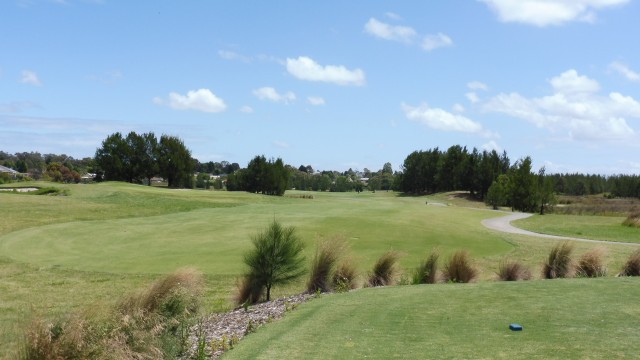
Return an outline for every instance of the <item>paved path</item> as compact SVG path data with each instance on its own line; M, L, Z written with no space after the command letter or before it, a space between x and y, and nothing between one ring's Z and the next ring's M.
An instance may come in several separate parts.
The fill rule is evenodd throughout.
M543 234L521 229L511 225L511 222L517 220L527 218L534 214L522 213L506 213L505 211L506 216L499 217L490 219L486 219L481 222L483 226L490 229L507 233L539 237L561 240L568 240L593 243L614 244L636 246L640 246L640 243L619 242L578 238Z

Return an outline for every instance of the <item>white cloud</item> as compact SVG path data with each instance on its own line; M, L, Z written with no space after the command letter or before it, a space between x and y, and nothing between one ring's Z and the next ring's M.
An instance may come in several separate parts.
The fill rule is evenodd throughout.
M626 65L619 62L614 62L609 65L609 69L616 72L620 74L626 78L631 81L637 82L640 81L640 74L632 70Z
M463 113L465 110L464 106L458 103L455 103L452 108L454 112L461 113Z
M40 105L32 102L26 101L18 101L20 102L0 103L0 113L17 113L28 110L33 109L41 109Z
M248 106L245 105L240 108L240 112L248 114L253 113L254 111L252 107Z
M465 94L465 96L470 102L474 104L479 102L480 100L478 96L475 92L469 92Z
M218 53L219 57L220 57L227 60L234 60L243 62L248 63L252 61L252 58L248 56L242 55L232 51L226 50L219 50Z
M473 81L468 83L467 82L467 87L472 90L481 90L486 91L488 90L488 86L485 84L481 82L477 81Z
M452 39L448 36L442 33L435 34L430 34L425 36L422 43L422 48L427 51L431 51L438 48L443 47L448 47L453 45Z
M325 101L324 98L320 97L317 97L311 96L307 98L309 104L317 106L321 105L325 105Z
M453 114L439 108L432 108L424 103L417 107L414 107L403 103L401 106L403 111L408 119L424 124L431 128L446 131L452 131L470 133L483 133L482 125L464 116Z
M413 28L405 26L397 26L391 25L381 22L374 18L370 18L368 22L365 25L365 32L371 35L387 40L397 41L406 43L410 43L417 34Z
M359 86L364 85L366 81L364 72L360 69L350 70L343 66L331 65L322 66L309 57L302 56L295 59L287 58L286 63L286 67L288 72L295 77L302 80L315 81L334 83L340 85L352 85Z
M577 70L571 69L566 71L560 75L551 79L550 82L553 88L557 93L570 94L586 94L598 92L600 88L598 82L587 77L578 75Z
M402 20L402 17L398 14L391 12L386 12L385 15L387 17L394 20L399 21L397 20Z
M20 82L26 84L37 86L42 86L42 83L39 78L37 74L33 71L27 70L23 70Z
M574 21L593 22L596 20L596 11L602 9L613 6L626 4L630 0L477 0L484 3L497 14L501 22L516 22L543 27L551 25L562 25L568 22Z
M541 128L554 132L566 131L570 138L577 140L612 140L627 139L634 136L635 130L628 124L627 119L640 119L640 103L632 97L613 92L606 96L598 95L600 87L598 82L585 76L581 76L574 70L570 70L557 77L552 78L550 82L554 93L550 95L536 98L527 98L517 93L502 93L489 100L484 106L485 111L502 113L512 117L526 120Z
M289 92L282 94L278 93L275 88L271 87L263 87L252 91L254 92L252 93L257 97L262 100L267 100L275 102L281 102L287 104L296 100L296 96L293 92Z
M200 89L189 91L185 96L174 92L170 92L168 100L157 97L153 99L153 102L159 105L166 105L177 110L193 110L214 113L221 112L226 110L226 105L223 100L219 98L208 89Z
M482 145L481 148L483 150L490 151L494 150L497 152L502 152L502 148L493 140L490 141Z

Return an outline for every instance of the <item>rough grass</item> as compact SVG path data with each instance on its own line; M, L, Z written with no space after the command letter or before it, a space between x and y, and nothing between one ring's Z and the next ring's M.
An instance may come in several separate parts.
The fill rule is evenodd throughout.
M576 276L583 277L599 277L606 276L607 272L606 264L605 263L606 249L601 247L597 247L583 254L578 260L576 268Z
M127 296L113 309L104 313L89 311L69 314L66 319L50 322L43 318L34 318L24 332L25 336L17 358L26 360L65 359L162 359L179 355L184 345L181 335L188 327L187 320L197 312L202 281L202 274L191 269L183 269L159 279L149 287L135 294Z
M400 254L396 251L388 251L382 255L374 265L372 270L369 275L367 281L367 285L373 287L394 285L400 272L398 265Z
M551 250L546 261L543 265L543 277L546 279L550 279L572 277L574 274L574 265L571 257L574 247L572 243L567 241L556 244Z
M438 280L438 265L439 253L437 250L433 250L427 258L423 261L420 264L414 271L412 279L412 284L416 285L419 284L435 284Z
M333 275L332 283L334 288L336 292L343 292L355 289L360 286L359 279L359 273L356 267L355 263L351 257L346 257L337 267Z
M531 272L528 267L522 264L521 262L513 260L501 260L497 274L498 280L505 281L511 281L530 280L532 276Z
M620 271L620 276L640 276L640 249L635 250L628 258L623 267L621 273Z
M462 283L468 283L477 279L479 273L475 266L470 259L469 253L465 250L461 250L454 253L443 266L442 276L445 282Z

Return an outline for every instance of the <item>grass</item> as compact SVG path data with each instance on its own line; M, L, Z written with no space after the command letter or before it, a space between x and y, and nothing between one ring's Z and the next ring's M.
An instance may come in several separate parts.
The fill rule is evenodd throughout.
M576 268L576 275L583 277L597 277L606 276L607 270L604 259L606 255L606 250L600 247L596 247L591 250L583 254L578 260Z
M398 266L400 255L397 251L387 251L378 259L374 265L372 270L367 279L367 285L373 287L394 285L400 272Z
M420 264L414 271L412 279L412 284L416 285L419 284L435 284L438 280L438 264L439 254L438 250L433 250L428 257L420 263Z
M640 249L638 249L632 253L625 262L621 272L620 273L621 276L640 276Z
M640 278L599 278L595 279L571 279L556 281L502 282L482 282L470 284L446 284L369 288L346 294L324 296L303 305L280 321L263 328L245 338L232 350L223 356L224 360L289 358L304 359L324 358L339 359L367 358L378 359L402 358L417 359L421 358L440 359L446 358L469 359L560 359L635 358L640 351L640 344L636 337L637 321L640 314L636 299L640 296ZM523 325L523 332L511 332L508 327L513 322Z
M636 228L622 225L627 216L603 216L581 215L567 215L547 214L542 216L537 215L524 219L515 221L511 224L521 228L532 231L547 234L580 238L593 239L617 242L627 242L640 243L640 228Z
M275 217L287 226L294 226L306 245L306 259L313 258L314 245L318 239L341 236L354 254L343 264L346 278L351 279L344 290L357 283L357 274L372 268L379 255L392 248L401 253L400 268L410 269L423 260L422 255L429 249L438 248L443 259L461 249L468 250L480 272L479 280L494 280L501 258L517 259L536 272L541 271L541 264L556 241L489 231L480 225L482 219L502 215L496 212L463 208L467 202L462 195L437 195L452 202L451 206L425 206L425 197L404 197L390 192L362 193L312 193L312 199L304 192L287 192L291 197L272 197L243 193L208 191L175 190L118 183L68 185L34 182L24 186L59 188L67 196L31 196L0 192L0 334L0 359L17 341L18 329L25 325L23 320L36 316L54 318L87 306L98 308L114 306L118 294L129 293L163 274L185 266L195 267L204 273L203 307L205 312L228 310L234 306L233 297L240 275L243 271L242 254L251 247L251 236ZM621 269L634 247L607 243L610 269ZM302 292L305 286L304 279L295 284L274 288L274 297ZM576 244L575 252L578 257L593 248L593 244Z
M444 282L463 283L468 283L474 281L478 276L478 270L472 262L467 251L463 250L459 250L453 254L443 266L442 274Z
M497 273L498 279L502 281L512 281L529 280L533 277L528 267L517 261L509 260L502 260L499 266L499 269Z
M574 266L572 258L573 247L573 243L566 241L556 244L550 251L547 260L543 265L543 277L546 279L550 279L572 277L574 274Z

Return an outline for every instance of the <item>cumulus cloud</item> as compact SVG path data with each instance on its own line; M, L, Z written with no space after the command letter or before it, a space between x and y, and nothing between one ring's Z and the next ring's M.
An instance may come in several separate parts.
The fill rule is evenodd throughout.
M573 21L593 22L597 19L596 11L607 8L628 3L630 0L518 0L477 0L486 4L498 17L501 22L516 22L543 27L553 25L561 25Z
M152 100L158 105L166 105L177 110L193 110L205 112L214 113L225 111L227 107L223 100L219 98L208 89L190 90L185 96L175 92L170 92L168 99L164 99L157 97Z
M27 70L23 70L21 76L20 82L26 84L37 86L42 86L42 83L39 78L35 71Z
M282 94L278 93L275 88L271 87L263 87L252 91L254 92L252 93L261 100L266 100L274 102L279 102L287 104L296 100L296 96L293 92L289 92Z
M287 58L286 63L286 67L288 72L295 77L302 80L334 83L340 85L348 85L361 86L365 84L365 73L360 69L350 70L341 65L328 65L324 66L319 64L309 57L301 56L296 59Z
M370 18L368 22L365 25L365 32L376 37L388 40L410 43L417 34L413 28L405 26L396 26L384 23L374 18Z
M456 115L439 108L433 108L424 103L417 107L411 106L403 103L401 106L403 111L408 119L421 123L429 127L437 130L470 133L482 133L483 131L481 124L461 115Z
M609 65L609 69L623 76L627 79L631 81L638 82L640 81L640 74L632 70L626 65L622 63L618 62L614 62Z
M494 150L497 152L502 152L502 148L493 140L490 141L482 145L480 149L485 150L489 152L493 150Z
M452 108L454 112L461 113L463 113L465 110L464 106L458 103L455 103Z
M320 97L311 96L307 98L308 103L315 106L324 105L325 105L326 102L325 102L324 98Z
M448 47L453 45L452 39L448 36L442 33L435 34L430 34L425 36L422 43L422 48L427 51L431 51L438 48L444 47Z
M512 117L529 121L538 127L547 129L553 132L561 132L566 131L570 138L577 140L613 140L629 138L635 134L635 130L628 124L627 119L640 119L640 102L631 97L612 91L608 96L598 95L600 87L597 81L580 75L574 70L569 70L554 78L549 81L553 90L553 94L535 98L528 98L517 93L502 93L489 100L484 106L485 111L502 113Z

